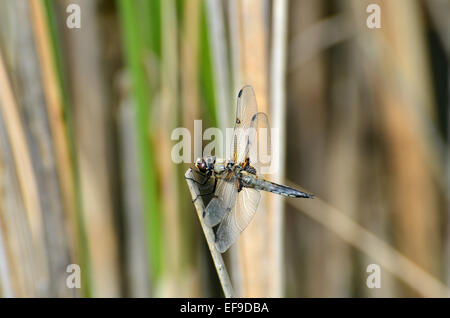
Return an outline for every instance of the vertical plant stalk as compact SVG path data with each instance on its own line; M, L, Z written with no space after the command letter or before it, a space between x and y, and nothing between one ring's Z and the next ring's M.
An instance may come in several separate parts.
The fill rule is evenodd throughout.
M5 265L0 268L1 274L2 293L8 290L8 277L11 284L11 294L15 297L24 297L34 295L35 285L35 259L33 253L27 252L34 250L33 243L25 209L21 193L19 181L16 173L12 151L8 138L2 113L0 111L0 176L1 180L0 185L0 218L1 234L4 238L4 254L2 255ZM18 237L17 233L24 233ZM8 268L15 269L9 272Z
M261 200L256 215L248 227L242 234L238 242L242 284L242 297L266 297L271 295L270 288L276 285L273 281L277 278L274 274L276 251L277 247L275 236L276 229L274 219L275 214L279 211L274 211L272 198L266 193L262 193ZM258 104L258 110L270 114L268 104L268 74L269 70L268 63L268 56L267 33L266 6L267 2L259 0L246 0L239 2L238 15L240 19L240 41L243 83L253 86Z
M162 247L162 224L157 193L157 183L154 168L154 158L151 154L152 146L149 139L149 113L151 104L148 81L146 79L145 69L143 60L144 52L144 42L142 38L142 31L137 24L137 9L134 2L126 0L118 1L124 41L124 49L126 53L127 65L130 71L132 86L132 93L134 94L136 107L135 117L137 133L137 145L139 153L139 163L143 197L143 202L145 214L145 225L147 236L147 243L149 247L150 278L155 281L159 279L163 270Z
M272 127L276 128L279 133L274 136L277 140L272 140L273 146L272 161L275 166L275 173L272 178L276 182L282 182L284 178L285 167L286 113L286 98L285 94L286 86L286 50L288 17L287 13L288 5L288 0L274 0L272 4L272 25L271 70L271 107ZM283 261L283 235L284 205L282 196L273 196L275 216L273 216L274 246L273 274L275 277L270 281L271 285L269 291L271 297L283 297L284 278Z
M444 0L440 0L436 1L429 1L425 2L431 16L431 22L435 27L436 30L439 34L446 53L448 63L450 63L450 23L448 17L450 14L450 3ZM445 194L447 197L447 201L450 194L450 143L447 142L445 153L446 151L445 166L445 173L443 178L445 181ZM446 264L447 272L445 273L447 278L447 284L450 284L450 219L448 219L446 228L447 235L446 240L446 258L443 264ZM450 73L449 71L447 81L448 85L447 90L447 109L450 109ZM450 112L448 112L446 121L447 125L447 140L450 140ZM450 205L448 205L447 212L450 216ZM442 168L437 171L441 172Z
M10 270L8 262L7 250L4 238L5 232L4 234L2 221L0 218L0 297L5 298L9 298L14 296L14 293L11 280L10 274ZM0 176L2 172L1 162L0 165Z
M121 172L123 186L124 210L124 231L126 234L124 238L124 251L127 274L128 279L127 283L129 290L128 296L133 297L150 297L148 254L145 237L144 218L142 206L142 189L139 183L138 153L136 144L135 115L134 101L130 93L130 83L128 73L123 73L120 78L119 85L120 94L119 113L120 148Z
M210 30L209 34L212 51L214 70L214 88L216 99L217 111L217 121L221 130L225 133L225 130L230 123L230 107L229 72L226 43L227 43L226 39L224 23L224 14L222 5L219 0L207 0L206 3L207 6L208 20Z
M31 1L30 4L33 27L37 49L41 67L42 79L47 108L48 118L52 134L51 134L55 150L56 164L61 187L61 192L63 197L64 209L67 216L66 227L70 244L70 252L72 261L79 260L80 252L80 239L77 234L77 219L75 206L77 206L74 185L74 181L73 164L70 157L70 148L64 120L62 95L58 81L56 66L54 62L55 58L52 53L49 25L46 20L44 5L42 1Z
M242 80L242 75L241 46L241 36L240 32L241 28L241 22L239 12L239 0L230 0L227 2L228 14L229 36L230 48L230 57L232 74L233 90L233 97L236 96L239 91L245 84Z
M396 239L400 250L425 269L433 273L441 272L438 260L442 260L440 250L441 240L439 236L439 201L434 180L432 180L426 144L423 129L419 129L420 125L420 118L414 114L418 110L433 118L435 109L432 91L423 27L423 23L419 3L406 1L383 1L382 10L394 13L383 20L384 26L380 30L382 38L377 40L385 40L390 52L388 56L381 53L377 58L380 64L376 68L384 75L389 64L396 65L396 73L401 82L394 81L395 77L389 77L389 82L377 77L375 87L380 85L382 89L378 92L380 96L380 111L386 136L387 150L390 161L393 200L392 204L396 227ZM411 105L407 98L408 94L404 94L405 89L416 97L421 102L416 111ZM394 18L398 14L402 14L402 20Z
M165 264L162 291L161 296L176 297L182 295L183 290L179 287L185 285L179 283L184 278L180 276L180 256L181 252L180 229L179 212L177 170L171 158L171 143L168 137L172 130L176 128L178 103L178 71L177 22L175 0L163 0L161 4L161 22L164 26L161 30L161 93L158 104L155 103L155 113L158 119L158 125L155 132L156 136L155 141L158 150L155 156L157 160L157 166L161 168L159 172L161 183L161 205L165 244L164 254Z
M321 52L334 42L330 38L331 30L342 30L341 23L344 19L334 17L322 19L325 8L328 4L320 1L289 1L289 32L292 37L289 42L289 49L287 89L287 96L288 100L286 122L287 131L285 142L292 147L286 154L286 164L290 169L289 174L291 179L302 180L302 184L307 184L314 188L314 192L320 193L326 186L322 181L324 173L328 137L327 132L328 126L325 119L328 112L327 101L326 58ZM310 295L327 295L327 283L335 284L328 277L333 275L333 270L326 279L324 273L330 272L324 269L328 266L332 267L331 262L323 262L323 255L328 255L330 248L330 240L321 228L313 227L300 216L289 212L284 215L286 219L285 226L286 231L285 240L285 263L286 276L291 278L285 281L287 297L301 294ZM328 252L317 253L318 248ZM285 206L286 211L292 210Z
M215 235L212 228L205 224L203 217L203 212L205 208L202 198L198 196L200 194L198 188L193 180L194 178L193 174L190 168L186 171L185 178L191 194L191 196L194 201L194 205L209 248L211 255L213 261L225 296L226 298L230 298L234 297L234 293L229 275L221 254L215 247Z
M0 51L0 105L10 143L18 177L32 238L35 255L36 266L35 270L37 274L35 283L35 292L38 297L38 284L47 284L49 275L47 261L45 257L46 253L42 220L42 213L39 198L39 192L37 188L37 183L31 160L31 154L28 147L25 134L18 109L18 106L14 97L11 84L8 78L3 58Z
M198 119L199 113L198 104L199 106L199 98L198 93L199 89L198 80L198 68L199 46L200 19L201 5L200 0L193 0L191 1L187 1L185 5L184 22L182 44L182 65L180 65L182 69L181 77L182 85L182 100L183 104L182 111L183 123L192 133L193 129L193 123L195 119ZM195 160L197 158L190 158Z
M243 81L242 71L241 46L241 36L240 32L241 28L241 24L239 12L239 0L230 0L226 2L228 13L229 39L230 47L230 56L232 77L233 97L237 96L238 92L245 84ZM239 248L237 244L231 246L229 250L230 258L229 256L230 262L231 272L234 289L236 295L243 295L242 285L243 281L242 276L242 268L240 267ZM235 110L230 108L230 112L234 115ZM234 103L230 103L230 107L234 107ZM226 145L224 146L228 147L231 145Z
M69 63L67 65L72 100L75 138L82 199L82 204L88 240L89 259L91 263L93 286L93 295L99 297L116 297L121 295L119 269L120 269L117 230L115 226L115 217L117 210L117 192L114 187L119 179L115 172L114 161L110 159L114 155L112 135L114 135L111 109L112 99L108 89L108 80L106 72L108 62L102 59L103 49L102 36L98 14L98 1L74 0L65 0L60 3L61 9L65 9L69 3L77 3L82 9L82 27L75 31L68 28L63 28L64 42Z
M199 88L200 72L200 22L202 7L202 0L191 0L185 2L183 17L183 29L181 33L181 63L180 67L181 73L181 108L182 126L186 127L191 133L194 132L194 120L199 119L200 92ZM192 242L184 241L181 261L183 265L183 275L187 278L186 285L190 287L189 293L189 297L197 297L201 294L199 277L202 273L201 269L198 265L198 258L199 250L198 239ZM182 213L179 217L182 225L181 230L181 236L193 238L197 230L196 220L191 217L191 213ZM193 212L193 206L186 200L180 200L179 205L180 211ZM188 190L182 182L179 188L180 199L188 196ZM185 173L184 167L180 166L178 170L180 177ZM191 160L197 159L191 156Z

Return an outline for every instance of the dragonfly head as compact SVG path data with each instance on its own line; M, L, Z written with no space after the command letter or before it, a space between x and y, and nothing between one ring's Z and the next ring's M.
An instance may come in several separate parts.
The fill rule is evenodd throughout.
M195 166L200 172L205 173L206 173L208 168L206 163L204 159L202 158L198 158L195 163Z

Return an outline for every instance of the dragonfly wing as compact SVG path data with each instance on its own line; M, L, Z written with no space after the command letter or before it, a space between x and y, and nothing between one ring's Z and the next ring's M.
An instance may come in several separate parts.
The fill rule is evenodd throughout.
M215 226L223 219L225 215L233 209L236 202L237 194L238 193L237 186L237 181L233 178L227 177L223 179L218 179L214 196L209 203L206 208L204 214L205 223L210 226Z
M220 253L224 253L230 246L234 244L242 231L248 226L256 212L260 200L261 194L257 190L249 188L243 188L238 196L235 208L225 216L216 233L216 247Z
M232 146L232 158L235 163L239 163L244 161L247 155L248 151L248 143L249 139L248 134L248 128L250 128L252 122L252 118L257 112L257 106L256 97L253 88L250 86L244 86L238 93L235 125L233 133Z
M272 156L271 147L271 131L268 116L262 112L257 112L252 118L250 126L251 130L249 135L248 150L248 156L250 160L250 164L260 173L263 168L267 168L268 169L271 165Z

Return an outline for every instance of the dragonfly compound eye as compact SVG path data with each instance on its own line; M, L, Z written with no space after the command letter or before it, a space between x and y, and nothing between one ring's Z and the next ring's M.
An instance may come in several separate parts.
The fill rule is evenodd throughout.
M196 164L196 166L200 172L206 172L207 168L206 162L203 159L199 161Z

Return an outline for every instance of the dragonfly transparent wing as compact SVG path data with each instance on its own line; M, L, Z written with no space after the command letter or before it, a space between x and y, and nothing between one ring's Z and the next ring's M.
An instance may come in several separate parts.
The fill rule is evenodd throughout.
M238 181L233 178L231 174L223 178L218 179L214 196L208 204L205 210L204 215L205 223L210 226L215 226L223 219L227 212L231 212L235 205L238 192L238 187L237 183Z
M248 226L256 212L260 200L261 194L257 190L249 188L243 188L238 196L235 208L231 212L227 213L220 225L216 233L216 247L220 253L224 253L230 246L234 244L242 231Z
M247 154L250 160L250 164L256 169L258 173L266 173L271 165L272 156L271 147L271 130L269 122L268 117L265 113L261 112L254 114L251 121L250 128L249 139L247 148L248 154Z
M249 139L248 134L248 129L251 125L252 121L252 117L257 113L257 106L256 97L253 88L250 86L244 86L238 93L235 125L233 133L232 146L232 158L235 163L239 163L244 161L247 156L248 150Z

